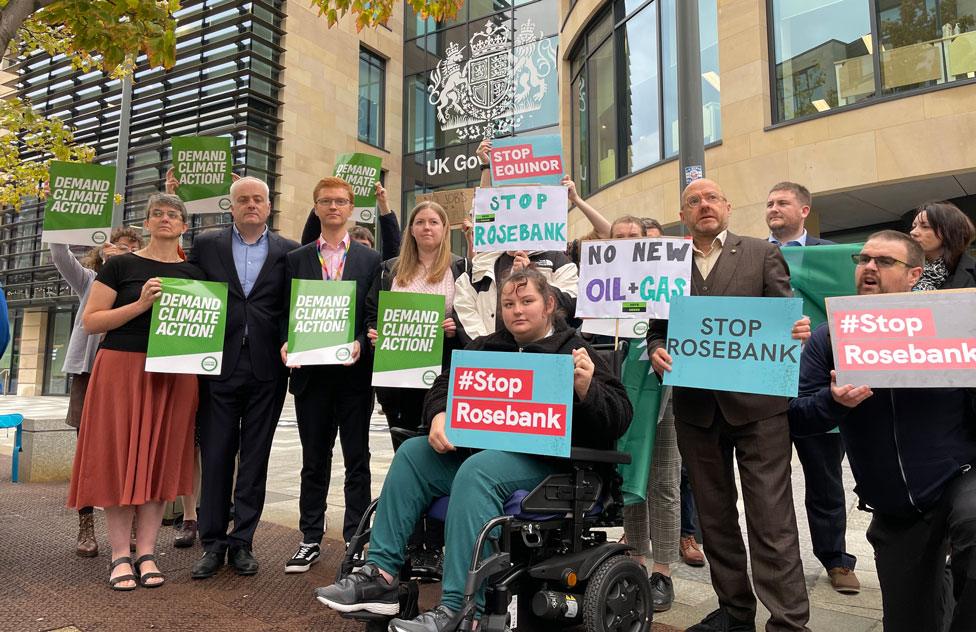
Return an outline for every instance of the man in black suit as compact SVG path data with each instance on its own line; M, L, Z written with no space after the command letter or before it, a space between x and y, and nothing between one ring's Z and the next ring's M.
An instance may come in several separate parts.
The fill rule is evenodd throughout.
M289 286L292 278L356 281L355 336L351 358L346 364L297 367L292 370L290 389L294 396L297 419L303 451L300 496L300 528L303 540L294 556L285 564L287 573L306 572L318 558L325 525L325 505L330 481L333 449L337 433L341 442L345 471L343 537L349 542L371 499L368 434L372 405L371 371L372 361L364 323L375 318L375 314L367 314L366 297L380 271L381 257L377 252L350 239L346 226L353 212L353 188L341 178L326 177L314 189L315 212L321 222L321 237L287 255L287 275ZM284 345L281 349L282 360L288 361Z
M835 428L832 432L792 438L805 477L805 504L814 554L827 571L832 587L842 594L857 594L861 588L854 571L857 558L846 551L846 527L847 509L843 480L842 463L844 456L844 446L840 435ZM812 198L808 189L802 185L791 182L780 182L772 187L767 197L766 222L770 230L769 242L781 246L814 246L834 243L808 234L805 228L805 221L811 210Z
M268 184L254 177L244 177L231 184L231 212L234 222L230 227L201 234L194 241L188 260L202 269L209 280L228 284L228 304L221 375L201 381L201 403L198 415L201 455L201 505L198 519L205 553L192 567L192 578L201 579L214 575L227 557L239 575L252 575L258 571L258 563L251 552L253 536L264 506L268 463L274 433L283 405L288 375L277 357L282 339L280 323L286 317L287 297L284 256L299 245L267 229L270 205ZM232 491L233 495L233 530L228 534ZM239 454L236 484L233 471Z

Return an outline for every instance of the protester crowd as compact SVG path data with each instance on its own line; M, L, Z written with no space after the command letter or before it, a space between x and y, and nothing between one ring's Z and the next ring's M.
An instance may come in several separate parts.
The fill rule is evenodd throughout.
M814 554L839 594L859 592L855 558L845 542L847 507L841 470L845 452L854 475L860 508L873 512L867 538L874 548L887 630L971 630L976 617L976 412L972 388L881 389L837 383L827 325L812 330L807 317L795 322L789 335L804 343L798 398L679 387L665 388L658 419L634 418L624 388L577 329L576 304L581 240L568 243L566 251L513 251L452 254L448 215L436 202L421 202L408 212L402 235L382 185L376 185L383 256L368 229L350 227L354 189L342 179L326 176L310 191L313 207L299 245L268 229L271 202L267 183L252 177L237 178L230 187L232 225L197 235L188 257L179 244L189 220L172 176L167 191L149 197L143 229L121 228L79 263L64 246L51 245L54 262L81 302L64 368L73 375L68 423L80 429L67 505L79 511L78 556L98 555L91 507L104 507L111 552L110 586L116 591L164 585L155 549L165 504L184 495L183 545L192 544L197 528L204 552L191 569L193 579L212 578L226 563L243 576L259 572L252 541L263 510L270 449L287 390L293 394L302 449L299 502L301 539L283 571L304 573L320 558L335 439L339 437L345 469L343 539L352 539L371 499L369 420L378 398L391 430L395 454L381 494L368 554L359 569L315 595L334 610L398 614L397 577L406 557L444 578L440 605L412 621L393 619L390 630L439 632L458 608L475 534L512 490L534 485L553 470L552 461L513 452L455 450L444 431L450 352L459 349L570 355L574 365L573 445L611 449L630 424L657 424L645 501L624 508L624 539L650 574L654 611L669 610L675 597L670 570L680 560L697 567L707 562L720 607L689 631L754 631L758 598L770 612L767 631L808 630L809 610L791 484L791 459L795 448L805 477L805 503ZM767 240L737 235L728 230L732 204L716 182L700 178L682 192L680 217L692 239L692 296L791 297L791 278L780 248L830 244L807 233L805 222L813 203L805 186L785 181L770 188L766 210ZM976 287L976 261L966 252L976 236L971 220L950 202L934 202L918 208L909 234L888 230L872 234L854 259L858 295ZM229 289L222 371L208 377L144 371L152 305L160 298L160 276L225 282ZM379 291L431 293L445 298L443 371L429 390L371 387ZM355 341L346 364L289 367L285 328L292 279L355 281ZM568 200L593 224L589 239L659 237L662 229L655 219L627 215L610 222L580 197L567 177ZM651 366L662 377L677 362L667 351L668 320L650 320L647 337ZM422 520L424 506L460 484L466 493L451 505L445 525ZM737 466L748 529L748 551L739 528ZM487 165L491 142L485 141L477 155Z

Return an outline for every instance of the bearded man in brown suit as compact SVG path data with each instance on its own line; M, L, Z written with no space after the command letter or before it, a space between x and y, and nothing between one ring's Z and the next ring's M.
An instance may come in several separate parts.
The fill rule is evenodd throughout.
M687 632L754 632L757 595L771 613L766 632L808 631L809 605L800 557L791 481L792 448L787 417L788 398L680 387L673 388L678 446L688 471L698 510L711 578L721 606ZM719 296L792 297L789 272L779 248L765 240L739 236L727 231L731 206L717 183L701 178L688 185L682 194L680 216L693 238L692 296ZM648 335L648 346L653 368L660 375L671 370L672 358L666 351L667 320L651 320ZM739 466L755 587L755 594L748 576L746 550L739 527L733 457ZM803 340L810 336L809 319L803 318L794 325L792 337Z

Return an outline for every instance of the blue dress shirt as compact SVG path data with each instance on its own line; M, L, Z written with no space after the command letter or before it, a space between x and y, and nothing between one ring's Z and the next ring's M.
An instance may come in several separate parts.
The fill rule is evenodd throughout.
M269 249L268 231L267 226L262 234L254 244L247 244L242 237L237 227L233 224L232 252L235 266L245 297L249 295L267 257Z

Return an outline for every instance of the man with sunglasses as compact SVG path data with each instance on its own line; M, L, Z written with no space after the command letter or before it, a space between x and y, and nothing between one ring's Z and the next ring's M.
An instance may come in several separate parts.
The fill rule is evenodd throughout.
M793 433L798 436L816 434L839 424L862 508L874 513L866 535L873 548L882 597L884 629L889 632L943 630L943 577L946 552L951 549L955 603L950 632L970 631L976 618L976 474L970 473L976 461L976 415L972 388L918 388L886 389L837 383L827 323L815 330L802 354L799 396L790 403L789 416ZM924 255L920 246L906 234L887 230L872 234L858 255L854 255L856 288L859 295L910 292L923 271Z

